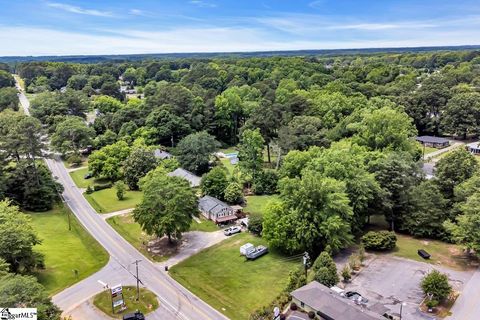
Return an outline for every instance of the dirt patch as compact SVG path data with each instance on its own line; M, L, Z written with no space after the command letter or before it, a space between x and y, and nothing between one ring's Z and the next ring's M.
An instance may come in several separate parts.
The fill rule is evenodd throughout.
M178 252L182 245L182 240L174 240L171 242L169 242L167 237L162 237L164 238L155 239L148 242L147 247L147 251L154 256L159 257L170 257Z

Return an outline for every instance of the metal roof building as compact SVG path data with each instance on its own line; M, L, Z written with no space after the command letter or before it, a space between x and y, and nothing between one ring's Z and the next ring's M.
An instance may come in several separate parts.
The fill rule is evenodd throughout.
M439 148L446 147L450 144L449 140L444 138L432 136L418 136L420 137L416 137L416 140L422 144L426 146L429 146Z
M357 305L354 302L339 295L329 288L316 281L313 281L308 284L296 290L291 293L294 302L303 309L307 311L314 311L321 319L336 320L385 320L385 318L379 314Z
M182 168L177 168L177 169L167 174L168 176L172 176L184 178L186 180L190 183L191 187L196 187L200 186L201 178L186 170Z

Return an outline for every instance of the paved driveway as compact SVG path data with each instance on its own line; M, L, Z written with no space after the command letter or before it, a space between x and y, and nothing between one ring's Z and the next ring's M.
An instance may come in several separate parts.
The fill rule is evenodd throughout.
M461 290L472 276L473 272L469 271L455 271L448 269L421 262L399 258L387 255L379 255L366 262L366 266L362 270L346 287L346 291L357 291L369 299L368 305L371 306L378 303L391 310L390 314L399 316L400 303L406 303L402 313L402 319L406 320L427 319L432 319L418 311L418 307L424 297L420 287L421 280L428 272L434 268L444 273L448 274L450 282L456 290Z

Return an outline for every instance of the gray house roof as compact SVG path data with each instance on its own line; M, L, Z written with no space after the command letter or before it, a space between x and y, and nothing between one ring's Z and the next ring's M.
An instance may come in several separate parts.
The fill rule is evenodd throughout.
M167 174L168 176L172 176L179 177L186 179L190 183L191 187L198 187L200 184L201 178L186 170L182 168L177 168L177 169Z
M474 142L467 144L468 149L470 150L474 149L472 150L476 150L480 149L480 142L476 141L478 142Z
M327 287L316 281L313 281L308 284L292 292L291 295L296 299L315 310L320 312L320 315L326 316L336 320L386 320L381 315L360 307L350 300L342 297Z
M154 156L162 160L167 159L169 159L173 157L172 154L169 153L165 151L159 149L155 149L157 150L154 150Z
M215 215L219 213L224 209L232 210L230 206L227 204L216 198L207 195L201 198L198 205L200 211L210 213Z
M449 143L449 140L444 138L431 136L420 136L416 137L416 140L423 143L429 143L440 144Z

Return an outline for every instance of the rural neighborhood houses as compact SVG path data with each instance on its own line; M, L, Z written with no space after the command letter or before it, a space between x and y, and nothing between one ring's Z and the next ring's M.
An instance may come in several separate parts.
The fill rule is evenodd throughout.
M227 204L213 197L207 195L203 197L199 200L199 204L198 206L201 213L204 217L208 219L213 221L218 224L224 224L232 221L237 220L237 216L235 214L234 209Z
M192 188L198 187L200 186L201 178L197 176L191 172L182 168L177 168L177 169L169 173L168 172L168 176L172 176L179 177L186 179L190 184Z
M384 317L363 307L358 306L352 301L341 296L329 288L316 281L312 281L306 285L292 292L291 294L293 302L302 309L308 312L312 311L322 319L355 320L368 320L385 319Z
M448 147L450 143L449 140L444 138L432 136L418 136L420 137L416 137L416 140L426 147L441 148Z

